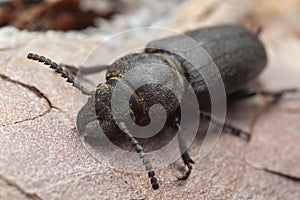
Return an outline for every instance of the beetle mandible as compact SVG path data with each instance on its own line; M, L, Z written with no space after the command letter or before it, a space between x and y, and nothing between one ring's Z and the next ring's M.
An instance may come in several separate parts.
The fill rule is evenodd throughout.
M171 49L180 46L184 41L178 36L171 37L151 42L146 46L144 52L131 54L120 58L107 67L106 78L106 82L98 85L94 91L88 90L60 65L43 56L31 53L28 54L28 59L36 60L50 66L52 68L75 87L80 90L83 94L90 96L87 103L80 110L77 117L77 127L79 134L85 131L86 126L91 122L97 119L104 133L109 137L116 135L119 137L128 137L137 152L145 165L153 189L158 189L159 185L154 171L148 158L142 147L137 140L128 129L125 122L117 124L111 111L111 99L112 93L116 84L121 82L128 90L132 96L130 100L130 109L135 123L142 125L149 123L149 110L152 105L159 104L165 108L169 121L180 133L180 117L177 116L179 101L170 90L158 85L149 85L142 87L135 91L131 91L130 84L122 79L126 72L145 63L152 63L163 64L168 66L184 75L194 90L201 104L207 102L208 90L203 78L191 64L174 52L162 50L160 46L167 46ZM265 68L267 61L267 56L263 45L256 35L237 25L226 25L221 26L202 28L184 33L193 39L197 42L205 49L217 66L224 84L227 97L237 99L255 95L259 91L246 89L249 82L259 75L261 71ZM188 167L187 173L178 180L186 180L190 175L194 161L191 159L186 149L180 150L184 164ZM154 80L158 76L165 77L166 82L172 81L166 73L158 71L153 73ZM285 90L277 93L265 92L263 94L271 95L277 97L281 96ZM103 65L95 68L91 68L87 73L103 70ZM240 134L242 131L231 126L225 124L228 128L232 129L235 134ZM209 114L203 112L202 115L213 120ZM184 88L184 86L177 83L180 87ZM179 139L180 144L185 142ZM246 134L246 140L250 136Z

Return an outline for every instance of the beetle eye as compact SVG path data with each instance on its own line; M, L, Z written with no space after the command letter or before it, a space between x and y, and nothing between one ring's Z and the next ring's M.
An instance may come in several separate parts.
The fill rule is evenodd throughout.
M135 123L136 119L135 115L132 109L130 109L129 113L132 120L133 121L134 121Z

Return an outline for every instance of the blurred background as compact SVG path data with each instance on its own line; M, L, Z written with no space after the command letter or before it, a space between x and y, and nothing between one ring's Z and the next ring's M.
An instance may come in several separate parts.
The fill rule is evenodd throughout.
M118 22L120 27L148 26L166 21L175 23L180 26L187 27L205 22L210 24L214 19L217 22L229 22L236 20L241 23L245 23L253 25L260 25L264 27L282 21L291 23L296 26L299 16L299 0L294 0L278 1L274 2L267 0L246 0L241 3L235 0L229 0L225 1L217 0L165 0L167 1L150 0L146 2L135 0L37 0L2 0L0 3L1 7L0 14L0 26L14 26L18 28L33 31L60 30L80 30L92 27L100 28L106 23L113 24Z

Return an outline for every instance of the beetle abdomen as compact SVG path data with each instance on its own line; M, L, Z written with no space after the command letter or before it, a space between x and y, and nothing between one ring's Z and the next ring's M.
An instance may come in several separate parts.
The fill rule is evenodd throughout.
M264 68L267 62L267 58L265 50L262 44L256 36L240 26L226 25L228 26L220 26L209 28L203 28L193 31L187 32L183 35L176 36L150 42L147 46L145 51L154 53L157 52L167 52L172 54L185 55L182 57L187 58L187 60L183 59L181 62L182 71L184 71L186 77L194 89L197 95L200 95L207 92L207 87L203 78L200 72L203 70L207 72L205 79L213 80L217 77L214 71L210 73L211 65L215 63L221 75L227 94L234 92L241 88L260 73ZM198 55L192 54L198 50L204 55ZM195 48L195 43L200 46ZM198 65L191 65L191 63L195 63ZM198 56L202 56L201 60Z

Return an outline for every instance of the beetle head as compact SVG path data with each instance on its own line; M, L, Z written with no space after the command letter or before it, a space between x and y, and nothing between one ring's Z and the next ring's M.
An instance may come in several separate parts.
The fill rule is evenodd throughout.
M112 89L113 89L110 85L104 84L99 84L96 89L94 95L90 96L87 102L80 110L77 117L77 128L81 136L85 131L87 125L92 122L96 120L100 122L101 127L103 131L106 135L109 135L116 131L115 120L114 122L113 116L111 113L111 101Z

